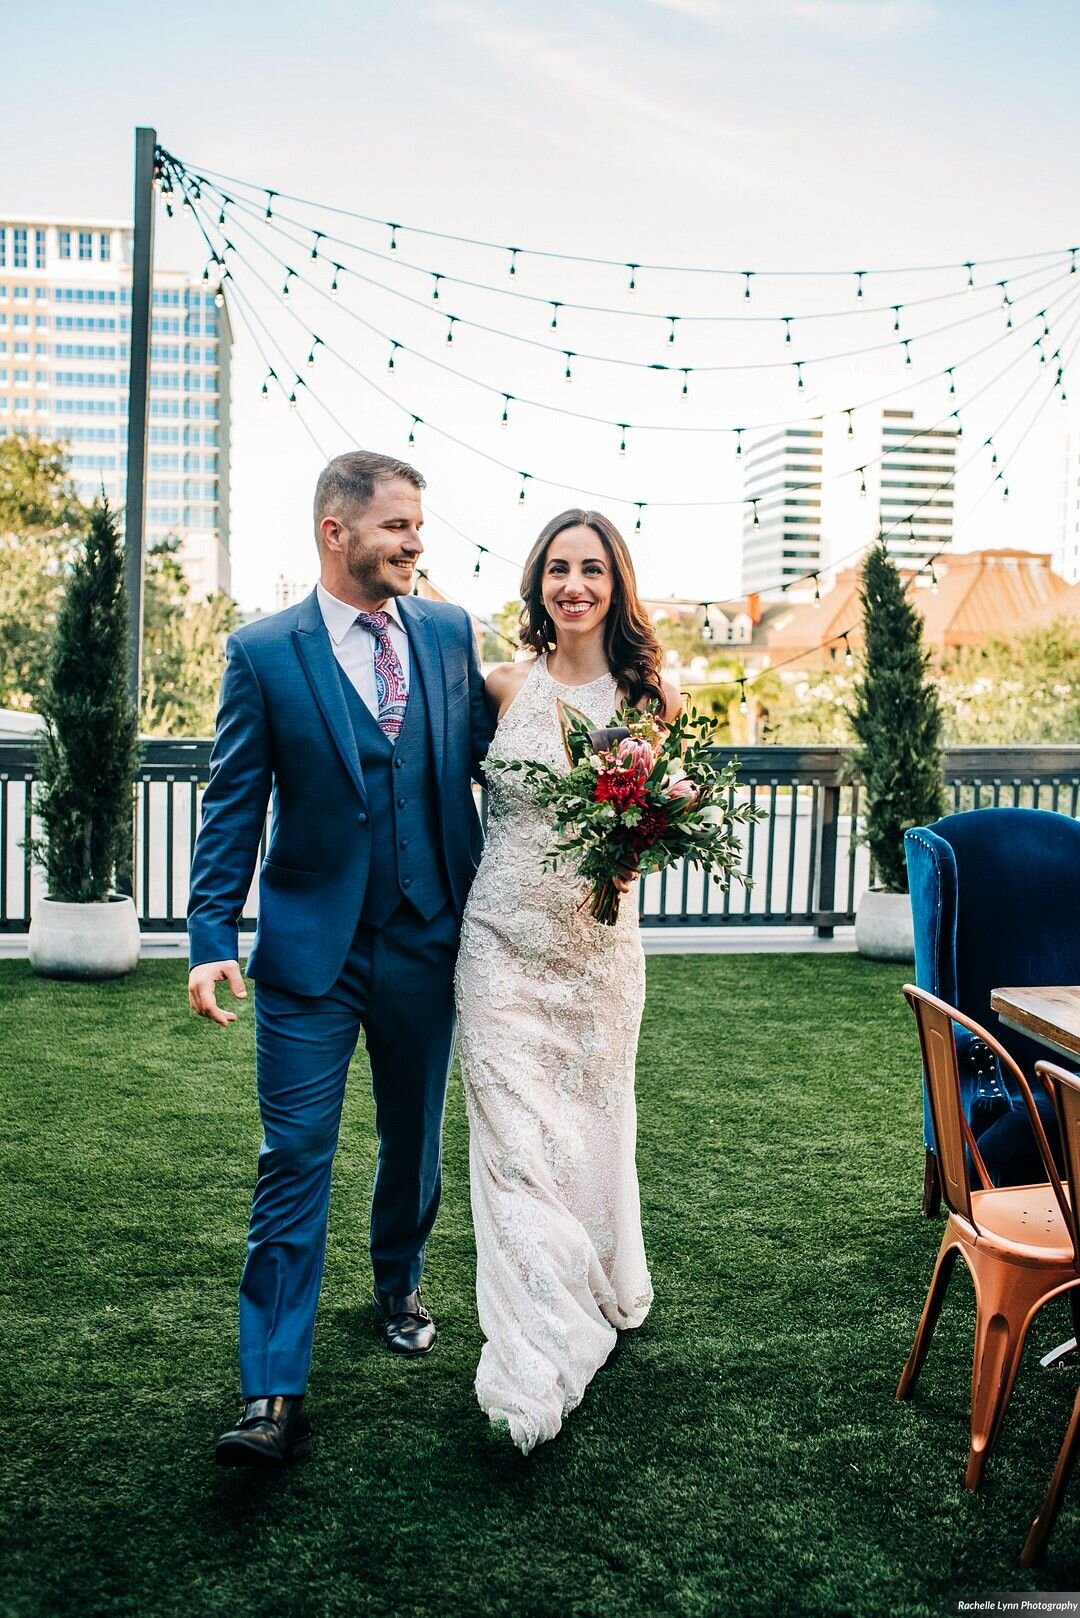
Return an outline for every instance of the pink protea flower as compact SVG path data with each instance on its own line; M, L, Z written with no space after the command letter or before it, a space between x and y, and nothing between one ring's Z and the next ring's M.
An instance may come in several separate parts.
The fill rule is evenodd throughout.
M656 761L656 751L647 741L630 737L619 741L615 759L620 768L639 770L646 776L650 774Z
M692 798L698 796L698 788L690 778L686 775L677 778L668 785L665 794L668 799Z

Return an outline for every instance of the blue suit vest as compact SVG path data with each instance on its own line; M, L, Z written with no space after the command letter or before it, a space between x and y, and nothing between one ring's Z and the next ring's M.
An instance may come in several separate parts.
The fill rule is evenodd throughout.
M370 866L361 919L367 926L383 926L403 900L428 921L453 899L444 863L438 815L438 789L423 681L412 677L404 719L396 744L391 744L339 665L338 672L354 734L367 797L371 836Z

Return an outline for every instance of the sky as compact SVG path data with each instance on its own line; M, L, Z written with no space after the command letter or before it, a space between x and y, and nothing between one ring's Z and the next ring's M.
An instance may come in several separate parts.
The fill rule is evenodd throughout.
M411 458L428 479L427 567L448 594L483 612L516 595L519 564L546 518L572 504L605 509L630 538L645 593L715 601L739 589L741 469L725 426L792 419L891 393L930 423L960 404L965 435L957 491L957 544L1053 549L1061 491L1063 411L1032 348L1035 309L1050 307L1051 348L1080 334L1079 283L1058 251L1080 240L1075 154L1080 148L1080 6L1060 0L650 0L502 3L491 0L397 0L383 4L189 4L149 24L146 8L103 0L93 11L55 0L46 40L36 11L18 3L7 23L6 130L0 161L0 206L5 212L125 218L131 214L133 127L146 123L191 170L209 169L321 205L276 202L278 231L264 228L265 196L231 213L234 321L232 475L233 589L244 608L272 607L275 579L313 580L310 496L323 457L356 444ZM402 229L392 256L388 231L347 214L509 245L626 262L846 274L756 276L748 301L740 277L641 272L631 296L626 271L523 254L511 281L508 254ZM157 221L157 263L201 269L207 251L187 210ZM963 292L963 272L869 276L860 302L852 270L959 264L979 260L976 292ZM349 241L334 251L352 270L331 304L328 265L307 253L318 229ZM288 381L302 373L298 407L259 394L269 361ZM888 307L900 301L916 364L906 368ZM741 367L695 375L683 400L680 374L656 366ZM1006 334L999 276L1015 300L1013 336ZM601 305L605 314L563 308L552 332L552 302ZM621 422L679 430L630 432L620 455ZM1007 462L1008 503L989 458ZM782 343L785 312L795 313L793 345ZM324 337L311 369L303 364L314 334ZM956 364L956 397L939 373ZM284 265L298 269L283 304ZM502 392L516 400L501 428Z

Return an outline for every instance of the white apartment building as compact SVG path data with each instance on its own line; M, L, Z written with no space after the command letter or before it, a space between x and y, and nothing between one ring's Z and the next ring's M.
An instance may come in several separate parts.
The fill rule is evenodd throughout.
M84 500L104 493L119 510L125 502L132 228L120 222L5 217L0 213L0 438L19 432L66 443L70 447L73 474ZM229 529L229 365L232 336L226 305L216 305L215 289L182 272L157 269L154 274L146 525L147 543L177 535L185 572L196 597L230 588Z
M822 531L821 527L823 438L821 422L775 428L749 443L745 452L743 537L741 592L776 598L785 584L792 584L789 594L799 599L808 586L794 583L821 566Z
M1065 427L1063 449L1063 475L1061 489L1058 538L1053 559L1054 571L1071 584L1080 581L1080 411L1073 406Z
M885 534L890 551L900 565L920 567L953 543L954 497L958 435L955 425L919 424L912 410L877 406L830 414L825 418L821 518L821 564L823 578L840 568L853 566L881 532Z

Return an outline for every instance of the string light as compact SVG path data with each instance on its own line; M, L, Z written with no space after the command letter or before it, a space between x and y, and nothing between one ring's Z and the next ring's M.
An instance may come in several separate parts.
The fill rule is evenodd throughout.
M667 340L669 345L674 343L676 339L676 326L679 317L675 315L669 315L665 317L670 323L670 327Z
M790 345L792 340L791 329L791 322L794 317L790 316L783 316L782 319L785 328L784 341L786 345Z
M276 373L272 367L268 370L267 377L264 379L261 390L261 396L264 401L268 401L269 397L269 384L271 380L277 381Z
M704 609L704 615L701 630L701 638L707 642L711 642L714 637L714 631L709 616L709 607L713 603L705 601L702 605Z
M895 333L899 333L901 328L900 323L900 314L902 306L900 304L891 306L894 315L893 330Z
M804 382L802 368L804 361L793 362L795 368L797 381L797 387L799 391L804 391Z
M680 397L685 400L688 396L688 380L691 373L689 368L681 368L683 380Z
M844 661L846 667L851 668L854 663L854 658L849 639L848 631L844 631L841 636L844 646Z
M414 414L411 418L411 424L407 440L408 445L411 447L416 444L415 429L417 426L422 424L421 419Z
M390 223L389 226L391 233L389 245L389 252L396 253L398 249L397 238L397 230L403 227L396 224Z
M502 427L506 427L509 421L508 408L510 402L513 396L509 394L503 394L504 406L501 417L500 423Z
M758 500L754 497L750 502L752 509L752 522L751 526L755 528L760 526L758 511Z
M949 379L949 386L948 391L950 396L956 396L956 390L954 372L954 366L946 367L945 374Z
M857 270L853 272L856 278L856 297L861 300L864 295L864 288L863 284L864 278L866 272L862 270Z
M514 278L517 272L516 265L516 260L520 249L516 248L509 249L510 254L509 271L509 275Z
M307 357L306 364L310 367L314 365L315 361L315 352L318 347L323 345L323 340L318 335L313 335L310 349Z
M814 582L814 590L813 605L816 609L820 609L821 605L820 578L819 574L815 571L812 575Z
M473 572L473 578L476 579L480 577L481 567L481 562L483 555L487 554L487 549L484 545L477 544L477 556Z
M627 445L626 434L628 430L628 424L619 423L621 434L619 448L619 454L625 456L627 449Z
M633 295L636 290L636 271L640 266L635 263L627 263L626 267L629 271L629 280L627 290L628 294Z
M975 265L973 261L964 261L963 267L967 270L968 274L966 286L966 290L970 292L974 290L974 278L973 273Z
M297 273L286 265L286 274L284 283L282 289L282 297L287 299L289 295L291 281Z
M754 272L747 270L741 272L744 279L744 301L750 300L751 296L751 282Z
M396 341L392 342L390 354L388 360L388 371L392 374L396 372L395 355L400 346Z
M739 709L740 713L744 715L748 713L749 709L746 692L747 680L745 676L736 678L740 691Z
M911 339L905 338L901 340L905 355L905 365L911 366L913 362L910 349Z
M526 484L531 474L522 471L521 475L521 486L518 499L519 506L524 505L526 498Z
M338 278L342 271L342 266L335 263L333 266L333 277L329 291L330 296L336 298L339 291L339 282Z
M552 317L549 329L554 330L558 329L558 312L561 305L558 301L551 301Z
M867 495L867 486L864 466L859 466L858 470L860 478L860 485L859 492L861 497L865 498Z
M440 273L436 272L432 272L433 285L432 298L433 301L439 301L440 297L439 283L445 277Z
M853 410L849 407L845 411L847 418L846 438L850 439L854 439Z
M743 453L742 444L742 437L744 429L739 427L734 428L735 440L735 452L736 458L741 458Z
M565 382L570 383L572 380L572 375L571 362L574 356L573 351L564 351L564 355L566 360L566 365L564 375Z
M446 337L446 341L447 345L452 345L454 340L454 327L458 318L453 316L448 316L448 325Z
M318 260L319 254L319 244L324 238L324 233L316 229L314 232L314 238L311 250L310 257L312 261Z
M931 592L935 595L939 593L939 584L937 575L933 563L935 559L931 558L928 564L930 577L930 586Z
M637 511L634 533L640 535L642 531L643 512L646 507L647 503L642 501L637 501L633 502Z

